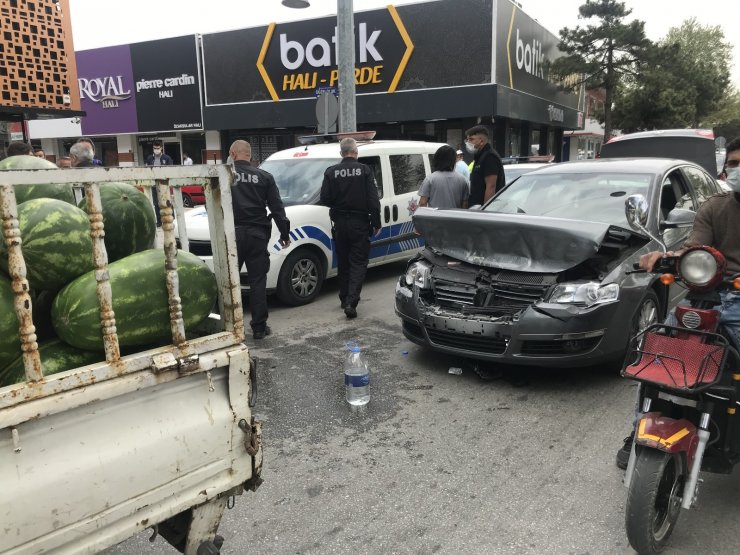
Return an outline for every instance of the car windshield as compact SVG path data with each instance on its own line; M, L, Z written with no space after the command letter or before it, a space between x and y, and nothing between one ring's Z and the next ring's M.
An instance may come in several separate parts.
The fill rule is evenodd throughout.
M514 214L524 214L576 220L589 220L629 228L625 215L624 202L629 195L638 194L648 195L648 190L653 176L649 174L600 173L525 174L505 189L484 207L484 211Z
M284 206L313 203L318 200L325 170L330 166L339 162L341 158L314 159L305 158L297 159L275 160L267 160L259 167L273 175L280 193Z
M535 170L542 166L532 166L513 164L503 166L504 167L506 183L510 183L520 176Z

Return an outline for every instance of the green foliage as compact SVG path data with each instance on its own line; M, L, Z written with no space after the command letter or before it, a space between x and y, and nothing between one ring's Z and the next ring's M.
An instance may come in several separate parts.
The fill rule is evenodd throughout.
M644 22L636 20L628 23L622 21L631 14L623 2L613 0L587 0L579 9L579 19L596 20L596 24L590 24L584 27L578 26L574 29L564 28L560 30L560 39L559 48L566 54L552 63L551 70L554 76L562 79L569 75L578 74L584 75L583 80L588 87L603 88L605 92L604 123L605 127L605 138L610 137L612 128L611 119L612 101L621 80L630 76L638 76L643 62L653 44L645 37Z
M717 112L728 89L731 48L718 26L700 26L695 18L690 18L679 27L670 29L667 35L650 51L639 79L626 80L615 98L614 125L626 132L639 130L692 127L708 127L713 125Z
M713 128L716 136L724 136L728 141L740 136L740 91L732 89L725 97L720 106L716 111L709 115L706 119Z

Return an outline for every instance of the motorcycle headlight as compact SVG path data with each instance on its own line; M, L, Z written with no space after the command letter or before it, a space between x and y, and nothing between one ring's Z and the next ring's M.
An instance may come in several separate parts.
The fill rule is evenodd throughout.
M723 278L726 265L724 257L714 249L703 248L691 249L682 255L678 264L678 272L681 278L687 286L697 289L708 289L714 286Z
M599 282L588 282L586 283L565 283L557 285L550 297L549 302L556 303L581 305L589 307L610 302L617 301L619 297L619 285L615 283L602 286Z
M431 265L420 261L410 264L406 271L405 282L409 287L415 285L421 289L427 289L431 288Z

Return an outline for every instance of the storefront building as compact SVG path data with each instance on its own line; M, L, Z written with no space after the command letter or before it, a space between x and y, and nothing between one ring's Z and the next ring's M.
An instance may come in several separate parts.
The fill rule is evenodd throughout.
M318 133L320 125L333 123L324 94L337 95L336 17L328 17L81 52L77 53L82 109L89 113L81 119L80 133L107 140L120 165L140 163L147 152L147 142L155 136L169 142L164 149L178 161L185 148L196 163L222 160L231 141L242 137L252 143L255 158L260 162L275 151L297 145L297 136ZM376 139L408 139L446 142L457 148L464 142L464 130L478 123L490 127L493 144L502 156L551 155L560 160L564 131L583 127L583 89L569 89L548 80L548 64L559 55L557 38L508 0L439 0L355 13L356 120L359 130L376 129ZM91 89L89 83L100 82L108 101Z

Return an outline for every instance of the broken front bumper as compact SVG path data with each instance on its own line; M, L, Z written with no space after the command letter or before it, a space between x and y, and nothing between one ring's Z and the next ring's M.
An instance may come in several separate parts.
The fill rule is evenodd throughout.
M627 344L632 316L627 303L616 302L594 306L590 308L541 302L524 309L518 315L497 317L485 314L467 313L431 304L420 298L418 288L411 289L404 284L402 279L396 284L395 299L395 312L402 320L404 336L415 343L426 346L438 351L471 358L514 364L556 367L585 366L622 359Z

